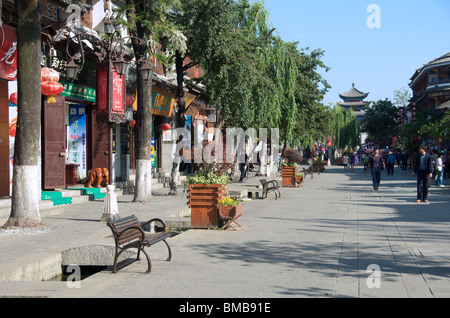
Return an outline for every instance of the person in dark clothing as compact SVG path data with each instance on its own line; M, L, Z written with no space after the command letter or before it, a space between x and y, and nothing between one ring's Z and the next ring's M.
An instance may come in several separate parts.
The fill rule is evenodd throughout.
M428 190L431 179L433 175L433 162L431 156L426 152L425 148L421 146L417 155L413 171L413 176L416 177L417 175L417 203L424 202L429 204L428 197Z
M370 169L372 175L373 187L375 191L379 191L378 190L381 180L381 167L385 168L385 161L382 154L379 153L379 149L375 149L373 154L369 157L368 165L368 169L367 171Z

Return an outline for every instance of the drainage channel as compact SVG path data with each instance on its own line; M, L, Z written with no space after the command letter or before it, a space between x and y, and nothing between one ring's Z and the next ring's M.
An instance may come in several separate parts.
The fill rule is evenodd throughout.
M74 269L67 265L61 265L61 274L58 275L42 281L65 281L72 280L74 275ZM79 266L80 273L79 274L79 280L83 280L87 278L108 268L108 266Z
M83 280L91 276L107 269L111 265L104 265L110 263L113 258L113 246L97 245L93 245L89 246L85 246L63 251L60 263L61 271L58 270L54 272L54 276L47 278L41 280L44 281L64 281L73 280L74 275L77 275L79 280ZM170 233L172 238L177 236L189 230L189 228L171 228ZM129 257L134 257L133 250L130 250ZM86 264L84 265L65 265L63 264ZM58 265L54 266L58 269ZM127 255L127 252L122 255Z

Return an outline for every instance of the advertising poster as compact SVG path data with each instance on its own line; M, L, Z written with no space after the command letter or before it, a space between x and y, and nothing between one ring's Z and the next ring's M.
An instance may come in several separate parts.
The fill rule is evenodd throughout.
M86 148L86 105L69 105L69 121L68 144L68 164L75 164L79 165L78 170L80 179L86 178L87 171Z
M17 81L9 81L8 84L9 108L9 168L10 172L9 176L10 194L12 196L12 180L13 174L14 152L14 146L16 133L17 119L18 110L17 101Z

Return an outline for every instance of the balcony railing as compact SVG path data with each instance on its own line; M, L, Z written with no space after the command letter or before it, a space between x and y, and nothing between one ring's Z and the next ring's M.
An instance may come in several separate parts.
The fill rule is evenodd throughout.
M432 78L434 79L430 79L429 84L429 86L442 84L446 84L450 83L450 78Z

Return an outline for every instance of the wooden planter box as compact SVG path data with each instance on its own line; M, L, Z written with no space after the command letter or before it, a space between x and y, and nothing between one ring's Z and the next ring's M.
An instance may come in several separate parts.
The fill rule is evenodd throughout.
M219 227L219 223L218 208L221 202L226 196L226 190L224 185L205 185L195 184L193 185L189 185L188 196L188 204L191 209L191 228L196 229L202 229L215 228Z
M297 167L282 167L282 173L281 171L282 179L282 187L295 187L295 179L297 172Z
M314 170L315 171L324 172L325 170L325 165L321 163L319 164L314 164L312 165Z
M297 186L299 186L303 183L304 179L304 177L300 176L296 176L295 179L296 184L297 182Z
M219 206L219 217L221 221L221 228L233 227L232 224L235 223L239 226L241 226L235 221L242 215L243 205L242 203L237 206Z

